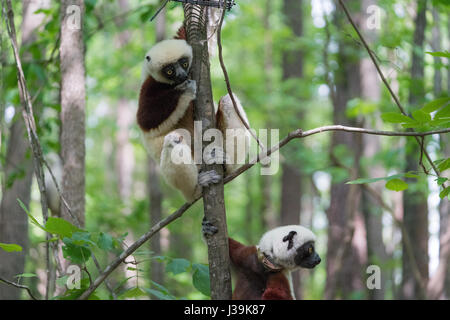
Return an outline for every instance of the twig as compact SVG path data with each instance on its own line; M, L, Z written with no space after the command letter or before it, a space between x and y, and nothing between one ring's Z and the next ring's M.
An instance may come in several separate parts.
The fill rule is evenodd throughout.
M228 183L263 159L280 149L292 140L306 137L328 131L343 131L353 133L371 134L375 135L390 136L425 136L435 134L450 132L450 128L437 131L423 132L395 132L374 130L362 128L349 127L338 125L321 127L303 132L300 128L290 133L275 146L265 152L261 152L256 159L244 165L224 178L224 184ZM176 211L166 218L157 223L147 232L125 250L112 262L104 269L93 283L78 299L87 299L114 270L129 256L164 227L181 217L200 197L189 203L186 203Z
M238 110L237 104L233 95L229 78L224 62L223 57L221 38L221 34L222 26L226 11L225 9L222 9L222 12L217 30L217 40L219 59L227 89L229 95L233 105L235 111L243 124L257 142L263 152L265 148L252 130L250 130L249 125L245 120L241 114L239 108Z
M25 289L33 300L38 300L32 293L29 287L16 283L13 282L3 278L3 277L0 276L0 281L12 286L13 286L20 289Z
M34 159L34 169L41 197L40 199L44 223L48 220L48 208L46 190L44 181L43 160L42 150L36 131L36 126L33 111L32 103L30 94L27 88L26 82L18 50L17 39L14 21L14 15L10 0L6 0L6 6L3 6L3 10L7 10L5 15L7 30L13 51L15 62L16 60L18 83L21 101L23 105L22 115L24 119L27 131L28 138L32 151ZM49 279L50 271L50 246L48 242L46 242L46 267L47 279ZM49 289L48 282L47 284L46 297L48 297ZM46 233L47 240L50 240L50 234Z
M408 116L407 112L394 92L385 77L378 63L376 58L365 39L351 16L346 6L342 0L335 0L338 1L349 21L358 35L360 39L368 53L378 73L387 89L394 100L397 106L403 115ZM437 167L436 167L427 151L424 148L423 152L434 171L439 178L440 173ZM420 146L420 141L418 137L415 137L416 141Z

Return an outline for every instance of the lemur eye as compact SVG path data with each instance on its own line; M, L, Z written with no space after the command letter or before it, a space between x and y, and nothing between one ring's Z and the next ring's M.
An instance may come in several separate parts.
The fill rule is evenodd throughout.
M166 74L170 76L171 75L173 74L173 70L170 69L166 71Z
M185 69L190 65L186 62L182 64L183 68L185 68Z
M313 252L313 248L311 247L309 247L308 252L310 254L314 253Z

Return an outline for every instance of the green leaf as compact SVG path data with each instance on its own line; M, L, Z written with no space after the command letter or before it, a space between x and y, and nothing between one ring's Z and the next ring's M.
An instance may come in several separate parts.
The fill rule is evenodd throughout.
M210 296L210 283L209 270L208 266L200 264L193 264L192 268L193 266L194 273L192 278L194 287L203 294L207 296Z
M448 170L450 167L450 158L448 158L444 160L439 163L438 166L439 171L443 172L444 171Z
M443 199L448 196L449 196L450 192L450 187L446 187L445 189L440 192L439 196L442 200Z
M26 207L24 203L19 199L17 199L18 202L21 207L26 213L33 224L39 228L46 232L46 229L34 218Z
M408 184L402 180L400 179L391 179L393 180L389 180L386 184L386 188L390 190L397 191L402 191L408 189Z
M394 112L390 112L388 113L383 113L381 116L382 120L386 122L393 123L406 123L413 122L413 120L407 116L404 115L399 113Z
M64 258L68 259L73 262L77 264L82 264L88 261L91 256L91 251L88 245L86 244L79 245L77 244L70 238L64 237L63 241L65 245L62 247L63 253Z
M421 110L416 110L412 112L412 114L413 118L419 122L425 123L431 121L431 116L430 114L425 112Z
M444 177L440 177L435 180L439 186L442 186L447 180L448 182L448 178Z
M431 55L435 57L439 57L450 58L450 53L446 51L444 52L426 52L426 53Z
M173 260L169 262L166 266L166 272L170 272L174 274L175 275L185 272L187 272L191 264L188 260L184 259L173 259Z
M163 292L153 289L144 288L144 292L145 291L150 294L154 296L160 300L175 300L175 297L169 294L167 294Z
M33 273L24 273L17 275L14 277L19 278L28 278L37 277L37 275Z
M128 290L121 294L119 297L123 299L126 298L136 298L144 296L148 296L147 295L143 290L138 287L136 287Z
M422 112L430 113L440 109L443 106L449 103L450 101L450 97L443 97L445 98L440 98L432 101L428 103L422 108L420 110L424 111Z
M70 238L74 232L83 231L69 222L61 218L55 217L49 217L45 225L45 229L50 233L58 235L62 238L66 237Z
M0 243L0 248L7 252L21 252L23 249L20 245L14 244Z
M450 104L449 104L438 111L435 115L435 119L440 119L445 120L446 118L449 122L450 120Z
M113 237L108 234L101 232L97 241L97 244L99 248L106 251L110 251L114 249L114 242Z

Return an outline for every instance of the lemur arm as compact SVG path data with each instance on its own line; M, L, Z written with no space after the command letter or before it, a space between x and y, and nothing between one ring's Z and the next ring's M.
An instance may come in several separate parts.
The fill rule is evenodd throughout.
M248 127L250 125L246 114L238 98L234 94L234 99L237 105L237 108L241 116L237 114L229 94L221 98L216 115L217 127L223 132L226 161L227 161L226 166L227 174L229 174L244 164L249 150L250 138L250 134L241 119L242 116ZM233 129L228 131L227 135L227 129Z
M229 252L231 261L234 266L238 268L249 268L253 269L253 259L251 259L256 253L256 246L246 246L235 240L229 237Z

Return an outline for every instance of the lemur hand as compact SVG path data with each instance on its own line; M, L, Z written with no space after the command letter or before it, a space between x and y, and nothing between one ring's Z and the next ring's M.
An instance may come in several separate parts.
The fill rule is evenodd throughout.
M197 90L196 81L194 80L188 79L175 87L176 90L184 91L193 95L194 97L196 94Z

